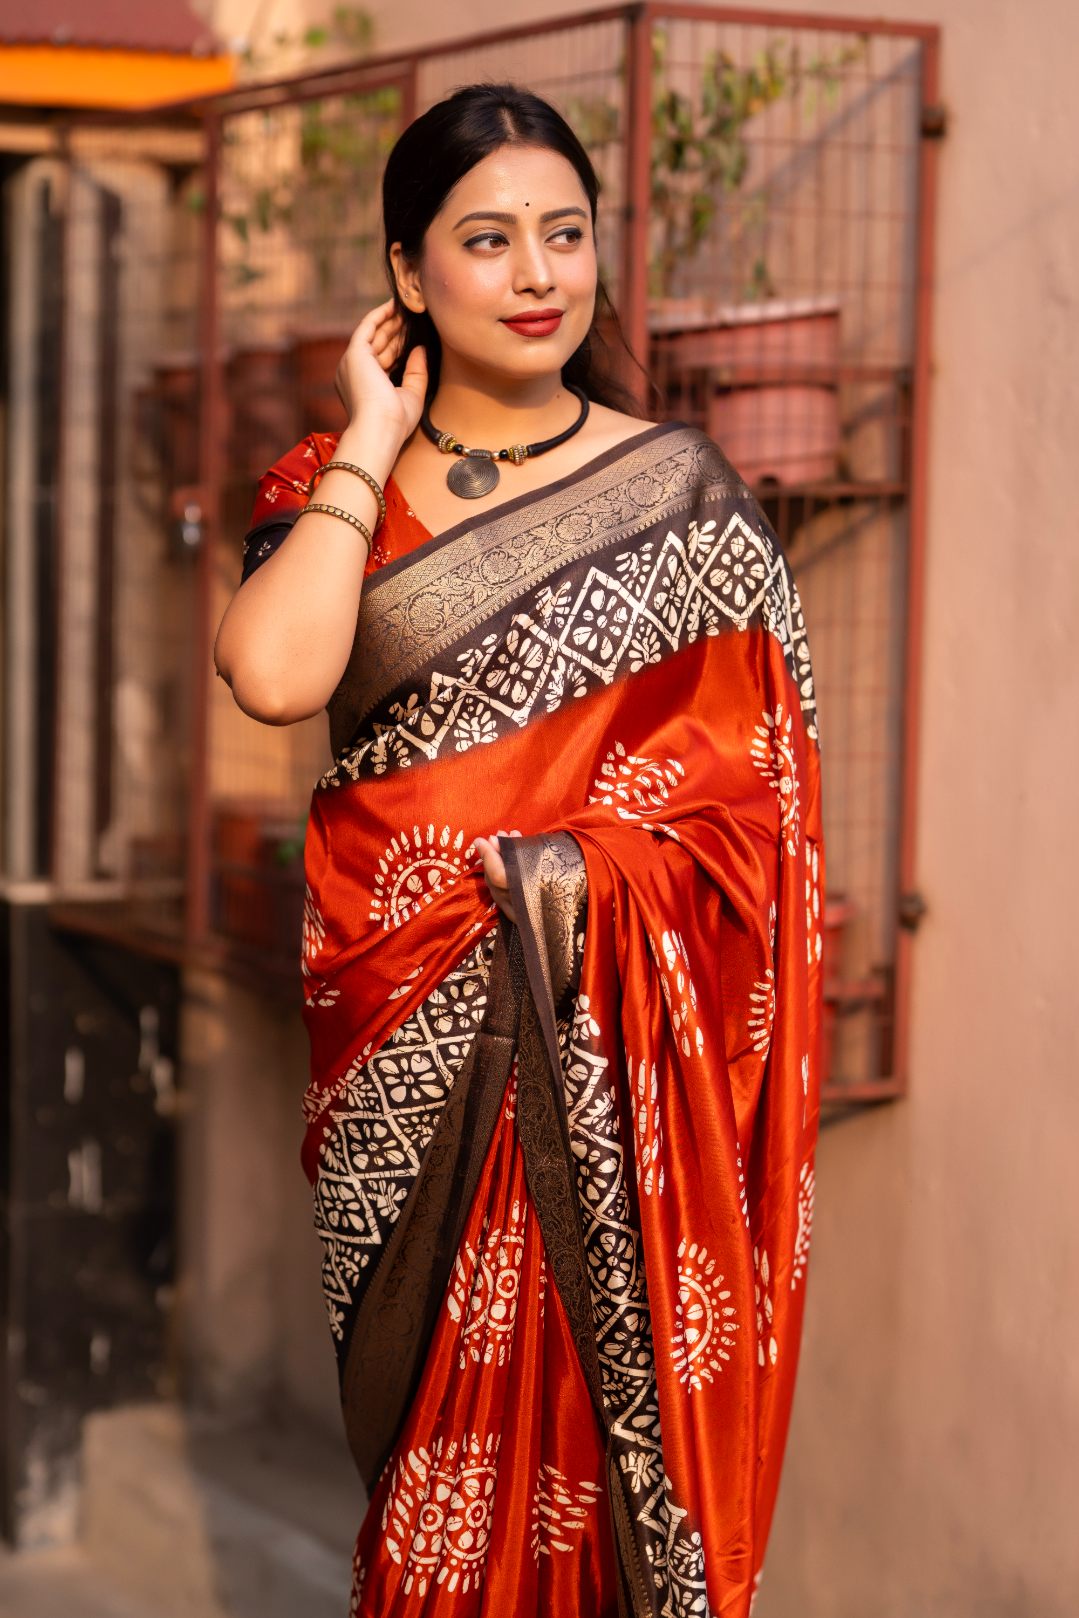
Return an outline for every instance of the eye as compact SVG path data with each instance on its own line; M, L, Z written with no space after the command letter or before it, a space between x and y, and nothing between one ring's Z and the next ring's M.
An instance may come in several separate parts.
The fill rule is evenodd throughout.
M504 242L508 240L502 232L485 232L469 239L463 244L468 248L484 242ZM574 243L583 239L583 230L576 226L567 226L554 233L556 237L569 236Z

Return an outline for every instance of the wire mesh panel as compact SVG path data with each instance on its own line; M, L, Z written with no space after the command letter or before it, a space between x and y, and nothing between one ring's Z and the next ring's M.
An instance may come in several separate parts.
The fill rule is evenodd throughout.
M828 867L825 922L829 1068L834 1083L889 1077L897 931L896 899L907 540L909 535L910 417L915 324L922 48L902 35L683 16L672 6L653 28L651 209L647 234L650 363L671 413L702 425L756 489L796 570L810 632L823 748Z
M631 334L657 388L647 413L693 422L711 435L755 488L796 570L810 632L825 762L828 874L825 919L829 1067L837 1095L892 1076L904 660L923 68L923 40L890 28L791 26L778 18L697 7L655 6L633 22L553 23L537 36L465 43L419 64L419 104L427 105L468 79L522 78L565 112L595 161L603 186L599 225L601 272L627 302L626 269L643 283L643 322ZM630 85L635 48L648 64L645 84ZM642 159L633 170L634 121Z
M112 308L118 347L80 350L87 420L69 441L98 479L97 517L72 506L66 544L87 575L70 609L83 637L109 591L114 635L97 681L114 719L108 815L66 798L59 851L70 871L179 874L187 835L188 925L296 978L302 898L302 827L313 784L329 760L325 717L283 728L246 718L208 668L211 635L240 576L241 547L260 475L303 435L344 425L332 375L360 315L387 295L380 232L381 172L394 138L408 120L463 83L510 79L552 100L576 129L600 173L599 270L653 384L643 412L701 425L757 491L797 574L812 647L822 745L828 866L825 920L830 1096L862 1099L901 1087L904 988L910 938L898 925L911 863L911 728L927 368L925 266L930 217L924 127L929 31L666 4L544 21L269 86L248 87L204 104L206 164L166 157L115 184L103 172L80 177L70 192L68 228L80 263L97 263L85 313ZM80 780L89 767L75 710L57 755ZM90 415L116 421L90 453ZM112 532L112 582L103 583L101 546ZM191 588L190 553L199 552L199 590Z

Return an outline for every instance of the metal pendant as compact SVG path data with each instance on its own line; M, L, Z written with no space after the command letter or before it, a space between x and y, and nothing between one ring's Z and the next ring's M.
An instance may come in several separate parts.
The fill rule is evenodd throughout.
M496 486L500 477L498 466L489 454L471 452L457 459L447 473L447 484L451 491L463 498L478 498Z

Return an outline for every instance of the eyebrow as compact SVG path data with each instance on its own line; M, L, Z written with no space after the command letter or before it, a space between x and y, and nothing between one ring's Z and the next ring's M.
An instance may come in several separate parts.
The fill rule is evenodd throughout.
M479 220L493 220L503 223L512 224L517 222L518 216L508 212L486 211L476 211L461 217L452 228L456 229L467 222ZM567 215L577 215L583 218L588 217L584 209L576 206L570 206L564 208L548 210L538 216L541 224L553 219Z

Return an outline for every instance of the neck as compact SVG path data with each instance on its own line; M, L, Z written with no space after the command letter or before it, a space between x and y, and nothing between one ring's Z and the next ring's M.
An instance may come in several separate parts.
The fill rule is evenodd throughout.
M430 418L437 431L449 431L469 447L497 449L515 443L535 442L555 435L573 424L580 412L580 401L563 383L558 372L525 378L492 377L485 379L463 374L452 365L447 368L444 354L438 387L430 405Z

